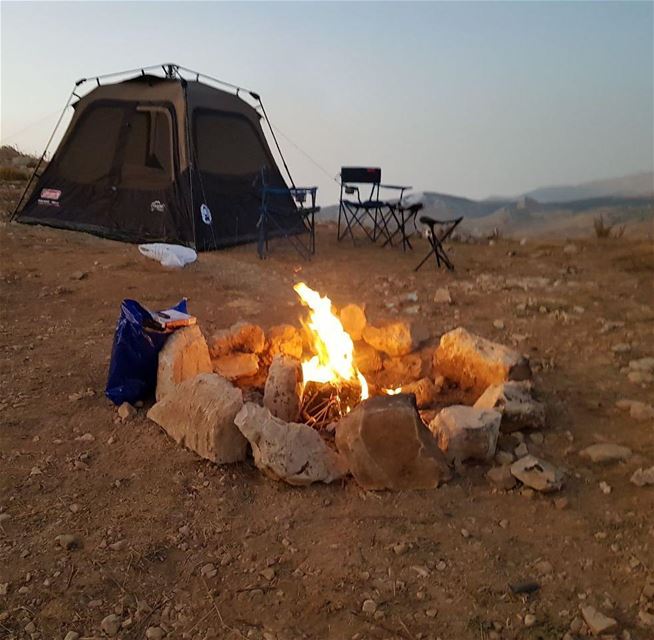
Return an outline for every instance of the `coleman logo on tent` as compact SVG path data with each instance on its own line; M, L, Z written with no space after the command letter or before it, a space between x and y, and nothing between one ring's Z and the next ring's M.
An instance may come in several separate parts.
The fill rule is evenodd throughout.
M166 207L164 203L163 204L160 200L156 200L151 202L150 207L150 211L153 212L157 212L162 213L165 211Z
M49 188L45 188L41 190L39 199L38 200L38 204L44 206L48 206L59 207L60 205L58 201L61 195L61 190Z
M49 188L45 188L41 190L40 197L44 199L56 201L60 198L61 194L61 190Z
M208 206L203 203L200 207L200 211L202 220L205 224L210 225L212 222L212 215L210 210Z

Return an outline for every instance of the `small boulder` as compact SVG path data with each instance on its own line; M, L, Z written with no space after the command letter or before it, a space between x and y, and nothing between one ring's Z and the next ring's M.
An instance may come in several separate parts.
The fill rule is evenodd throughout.
M500 465L502 466L493 467L486 473L486 477L492 486L500 490L506 491L514 488L517 483L517 481L511 472L510 465Z
M443 455L419 416L413 396L401 394L393 396L375 396L364 401L336 424L336 444L340 453L345 457L355 479L363 488L371 490L389 489L394 490L435 488L450 477L450 471Z
M80 537L74 534L61 534L56 537L55 540L59 546L67 550L74 550L82 547L82 541Z
M510 381L488 387L475 403L475 407L481 409L494 409L500 412L502 416L500 428L503 433L509 433L525 429L536 429L545 427L545 405L532 398L530 390L530 383Z
M274 357L265 383L263 405L276 417L288 422L292 422L298 420L302 394L302 368L298 360L288 356L279 355Z
M281 324L273 327L269 330L267 340L267 351L271 359L277 355L285 355L290 356L299 360L302 358L303 350L303 343L302 334L293 326L289 324Z
M353 341L361 340L363 332L367 324L366 316L363 308L355 304L349 304L342 308L340 312L340 317L341 323L345 331L349 334Z
M491 460L495 454L501 419L501 415L498 411L479 409L462 405L453 405L442 410L428 426L437 441L440 448L449 460L456 460L460 462L469 459L484 461Z
M383 361L383 379L392 386L404 385L406 383L413 382L419 380L422 374L423 362L419 354L414 353L403 356L387 358Z
M202 373L211 373L213 370L207 345L200 329L197 324L177 330L169 337L159 354L158 361L156 400L160 401L180 383Z
M449 289L446 287L437 288L434 294L433 302L437 304L446 304L450 305L454 303L450 293Z
M411 394L415 395L417 407L421 410L430 406L435 402L439 390L430 378L421 378L420 380L401 386L402 393Z
M383 365L382 358L378 351L363 341L359 341L354 344L354 363L358 370L365 375L372 374L380 371Z
M292 485L305 485L315 482L329 483L342 477L347 473L347 465L341 456L329 447L316 430L304 424L287 422L273 416L267 408L251 403L246 403L233 421L251 445L255 464L264 474L275 480L280 480Z
M101 622L101 629L108 637L112 638L116 636L120 630L122 622L121 618L115 614L110 614L104 618Z
M541 492L547 493L559 490L563 486L564 476L562 471L549 463L532 455L527 455L514 462L511 466L511 473L521 482L526 486Z
M581 610L582 615L590 631L594 635L601 635L613 631L617 628L617 622L616 620L605 615L601 612L591 606L583 606Z
M152 626L147 628L145 635L146 640L163 640L166 634L162 628L158 626Z
M646 469L640 468L635 471L631 476L630 481L635 485L639 487L643 487L649 485L654 485L654 466Z
M654 420L654 407L650 404L638 401L631 401L628 408L630 416L634 419L640 421L650 421Z
M654 357L645 357L640 359L632 360L629 363L629 368L633 371L639 371L647 373L654 373Z
M627 460L632 454L631 448L611 443L598 443L589 446L580 451L579 455L590 460L592 463L602 463Z
M192 450L200 456L218 464L230 463L244 460L247 452L247 442L235 425L233 420L243 404L241 391L217 374L202 374L177 386L175 390L153 406L148 412L147 417L159 425L178 443Z
M265 344L265 335L262 328L256 324L241 322L233 324L229 329L225 329L215 332L210 341L210 351L212 359L238 352L243 353L257 354L263 351Z
M429 333L424 326L418 323L401 322L397 322L379 328L368 325L363 329L363 339L371 346L377 350L383 352L392 357L401 356L409 354L423 342L429 338Z
M137 416L137 409L128 402L123 402L119 407L117 411L119 417L124 421L128 421L132 419Z
M527 359L512 349L477 336L460 327L445 334L441 338L439 346L435 353L434 367L443 375L465 389L472 388L482 393L488 386L501 384L509 380L525 380L531 378L531 371Z
M253 353L242 353L239 352L221 356L212 360L213 371L225 378L232 381L253 376L257 374L259 370L259 359L257 354Z

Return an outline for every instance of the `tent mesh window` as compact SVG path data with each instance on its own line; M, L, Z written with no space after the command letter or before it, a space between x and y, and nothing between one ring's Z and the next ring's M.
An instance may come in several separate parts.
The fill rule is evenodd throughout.
M208 173L227 176L243 176L256 174L263 168L269 168L269 161L263 144L252 124L245 118L239 115L201 109L194 113L194 140L200 170Z
M121 175L120 186L126 188L137 188L145 186L152 188L165 187L173 181L173 146L172 119L168 110L164 107L149 107L138 106L129 116L126 126L126 138L121 167Z
M59 172L64 179L81 184L90 184L104 181L110 176L117 148L120 130L123 122L124 111L121 107L105 106L96 106L88 109L81 119L64 148L57 155L56 160Z

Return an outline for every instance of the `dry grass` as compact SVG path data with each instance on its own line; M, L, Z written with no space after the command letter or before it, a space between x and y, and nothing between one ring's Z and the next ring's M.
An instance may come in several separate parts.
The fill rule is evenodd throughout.
M29 178L29 174L27 171L17 168L4 166L6 167L0 167L0 180L13 181L24 181Z
M608 239L613 238L615 239L622 238L625 232L626 225L622 225L618 226L614 223L612 224L605 221L604 216L600 214L593 222L595 234L598 239Z

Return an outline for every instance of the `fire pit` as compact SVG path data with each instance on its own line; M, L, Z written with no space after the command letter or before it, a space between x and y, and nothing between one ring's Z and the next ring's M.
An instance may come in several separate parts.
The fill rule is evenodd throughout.
M198 326L182 329L171 337L159 356L158 401L148 414L179 442L217 463L243 460L249 447L256 465L268 476L297 485L317 481L330 482L350 472L362 486L372 489L431 488L450 477L450 466L466 462L492 462L500 434L544 426L544 406L533 398L528 361L518 353L459 328L442 336L437 347L416 323L402 320L383 326L370 326L362 308L349 304L339 315L329 299L300 281L293 288L309 311L298 327L286 325L271 328L266 334L258 325L242 322L216 333L207 345Z

